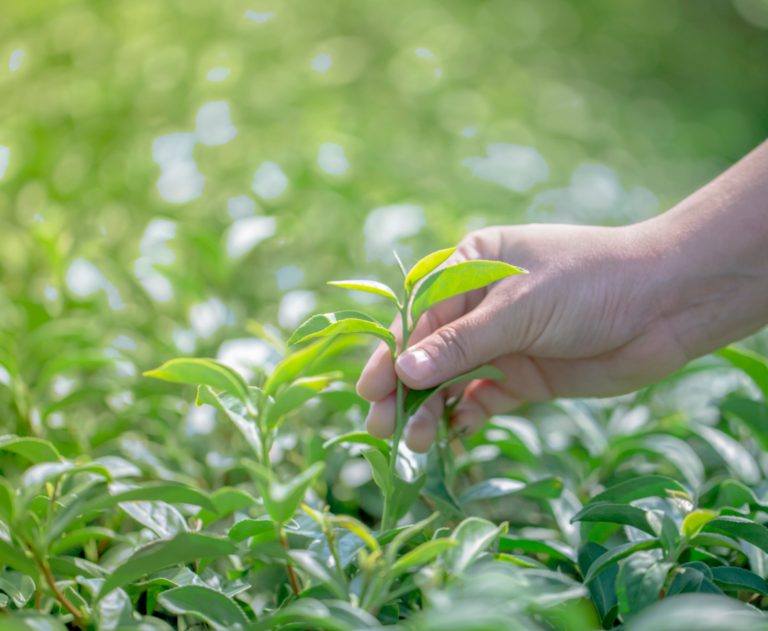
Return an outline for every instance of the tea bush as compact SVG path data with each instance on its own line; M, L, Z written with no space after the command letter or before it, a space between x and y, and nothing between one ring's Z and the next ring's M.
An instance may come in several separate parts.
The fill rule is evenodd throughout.
M435 391L399 391L397 432L390 442L362 430L369 405L354 390L374 336L399 352L388 326L394 308L401 314L404 341L425 309L455 292L488 283L523 270L490 262L443 268L451 249L418 258L481 226L540 221L624 225L670 207L768 136L768 46L759 2L511 0L428 2L137 0L0 2L0 266L0 630L92 631L356 629L582 631L622 627L633 631L765 629L768 604L768 350L764 333L699 360L662 382L626 396L532 404L492 420L474 436L456 436L443 424L429 454L414 454L399 440L406 418ZM493 368L481 367L464 378L499 378Z

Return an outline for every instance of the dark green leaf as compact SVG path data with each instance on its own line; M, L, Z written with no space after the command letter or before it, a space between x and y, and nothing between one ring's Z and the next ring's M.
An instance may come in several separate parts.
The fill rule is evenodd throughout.
M338 598L343 599L347 598L346 590L339 580L336 574L331 574L317 559L309 550L292 550L288 553L295 563L310 575L318 580L324 585Z
M768 448L768 407L765 403L741 397L732 396L726 399L720 404L720 408L726 417L735 417L744 423L750 431L753 436L758 440L764 449Z
M688 496L687 490L678 482L668 477L657 475L646 475L633 478L625 482L612 487L592 498L589 503L608 501L625 503L649 497L666 497L668 491L683 493Z
M494 282L515 274L528 273L524 270L498 261L471 260L459 263L438 271L425 279L416 291L410 309L411 319L415 325L423 313L436 304L451 297L486 286Z
M435 387L422 390L409 390L405 398L404 407L406 415L411 416L432 396L436 393L455 384L479 379L502 380L506 380L504 374L494 366L486 365L464 374Z
M604 629L611 628L618 614L618 598L616 592L616 582L619 570L618 566L614 564L598 575L589 585L590 594L600 617L601 622ZM586 576L589 569L594 562L607 552L606 548L593 542L588 542L578 548L578 566L582 576Z
M665 582L667 575L672 564L662 562L649 552L641 551L630 556L621 566L617 577L616 588L619 604L619 612L625 618L656 602Z
M396 474L393 481L393 494L390 500L390 509L394 520L398 521L404 517L409 511L418 498L427 478L426 473L422 473L412 481L407 481Z
M718 351L717 354L724 358L734 366L744 371L757 385L763 392L767 400L768 398L768 362L765 357L752 351L732 345Z
M571 519L571 524L578 521L591 522L607 522L631 526L651 535L655 534L646 518L646 511L627 504L623 504L610 502L592 502L586 506Z
M612 565L636 552L662 547L658 540L645 540L647 541L630 542L618 546L607 551L592 563L584 579L584 583L588 584L604 570Z
M681 565L677 570L673 580L667 592L667 596L672 596L684 593L711 593L722 594L722 592L712 581L712 571L706 564L699 562L692 562Z
M768 553L768 528L751 520L745 518L730 516L722 516L708 522L703 528L703 531L722 534L730 537L743 539Z
M659 538L663 548L670 555L677 547L680 539L680 534L677 526L673 519L667 514L659 510L650 510L645 514L646 520L652 530L652 534Z
M190 563L198 559L209 557L219 557L233 554L236 550L235 545L228 540L205 534L181 532L171 539L160 540L152 542L136 550L122 565L118 566L106 580L99 593L98 599L102 598L114 589L135 581L142 577L173 565Z
M519 538L508 536L501 536L499 539L499 552L508 552L519 550L531 554L543 554L547 555L551 558L572 563L576 563L576 552L569 546L563 542L552 540L538 540Z
M404 281L406 290L410 292L420 280L432 272L450 257L456 251L457 247L453 247L436 251L419 260L408 273Z
M25 555L23 551L2 538L0 538L0 564L4 564L18 571L31 576L37 576L38 572L34 562Z
M13 520L15 509L15 499L16 495L13 488L8 481L4 477L0 477L0 520L9 523Z
M557 498L562 494L563 482L560 478L547 478L535 481L527 484L520 481L506 478L491 478L468 488L459 495L458 502L463 505L473 502L512 495L528 497Z
M333 313L328 313L314 316L301 325L294 333L288 341L288 345L294 344L317 337L351 333L370 334L384 341L389 347L392 354L396 354L396 339L392 333L372 318L360 312L354 311L341 311Z
M768 586L763 578L754 573L742 568L734 567L717 567L711 569L712 579L717 586L724 590L731 591L748 591L768 597Z
M234 600L225 595L206 586L191 585L176 588L164 592L158 596L158 602L164 607L173 613L180 615L190 615L200 618L210 625L217 631L245 631L250 628L250 622L243 611Z

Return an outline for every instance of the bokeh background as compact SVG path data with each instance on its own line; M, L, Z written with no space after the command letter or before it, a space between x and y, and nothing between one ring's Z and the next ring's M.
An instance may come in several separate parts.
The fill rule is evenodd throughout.
M547 221L623 225L664 212L768 137L768 4L763 0L507 0L422 2L206 0L2 1L0 15L0 391L3 431L53 438L65 455L123 451L160 478L204 479L214 487L229 470L231 429L216 426L213 411L188 406L192 397L142 378L140 373L180 354L217 357L251 376L253 365L269 369L285 351L281 342L307 314L365 304L371 297L328 288L326 280L361 276L397 283L392 248L408 262L459 241L468 231L487 225ZM365 406L360 401L343 411L351 425L361 425ZM352 382L361 362L335 362ZM391 316L381 301L365 308L385 321ZM687 391L692 407L709 384ZM290 433L283 446L288 454L301 439Z

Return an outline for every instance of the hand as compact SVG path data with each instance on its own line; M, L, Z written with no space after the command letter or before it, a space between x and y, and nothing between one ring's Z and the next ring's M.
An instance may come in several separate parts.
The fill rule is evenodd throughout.
M525 401L543 401L558 397L609 396L631 391L671 374L690 359L662 316L657 296L660 280L666 276L657 269L658 259L646 246L645 231L638 227L612 228L551 225L491 227L468 235L446 265L472 259L500 260L530 270L528 275L514 275L488 288L470 292L438 304L421 319L411 339L411 345L393 367L387 347L378 348L369 361L358 383L358 394L373 403L366 425L372 435L384 438L394 433L396 371L407 387L421 389L434 386L484 364L493 364L505 374L507 381L476 381L467 385L463 399L454 411L450 422L456 431L475 431L489 416L511 411ZM435 396L411 419L405 431L408 446L415 451L425 452L435 439L438 419L442 416L445 397ZM401 325L398 318L391 329L400 338Z

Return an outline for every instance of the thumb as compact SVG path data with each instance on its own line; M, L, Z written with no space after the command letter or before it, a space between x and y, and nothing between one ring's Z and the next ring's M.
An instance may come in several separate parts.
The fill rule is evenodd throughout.
M511 336L505 333L511 310L503 308L502 301L487 298L474 310L460 318L441 327L402 353L394 366L398 375L408 388L421 389L433 387L459 376L504 354L517 350Z

